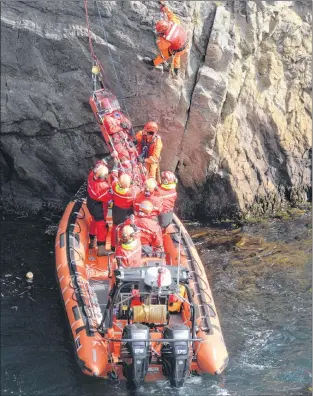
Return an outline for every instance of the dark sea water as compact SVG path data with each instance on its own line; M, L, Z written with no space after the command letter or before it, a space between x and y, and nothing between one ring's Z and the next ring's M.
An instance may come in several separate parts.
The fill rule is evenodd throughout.
M1 239L1 395L88 396L121 395L150 395L154 396L177 395L191 396L224 395L248 396L259 395L308 395L311 384L312 325L311 302L312 298L311 279L311 227L311 216L307 212L298 219L288 220L274 220L262 225L247 225L238 230L204 227L196 223L187 223L207 270L230 358L229 366L221 379L209 376L188 378L183 389L173 390L167 382L143 385L136 393L127 390L125 384L111 385L104 381L82 375L76 364L69 331L55 278L54 251L54 238L59 218L50 214L45 218L2 216ZM29 270L35 274L32 284L26 281L25 275Z

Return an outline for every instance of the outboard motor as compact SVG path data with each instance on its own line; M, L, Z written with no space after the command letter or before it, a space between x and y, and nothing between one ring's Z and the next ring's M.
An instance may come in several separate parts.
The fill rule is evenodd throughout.
M141 324L133 324L125 326L122 336L123 339L130 339L134 342L126 342L121 345L121 358L123 362L123 374L130 385L139 386L143 382L148 369L149 359L150 356L149 345L150 336L148 327ZM139 341L144 340L146 341Z
M179 341L182 340L190 339L190 330L188 326L181 324L173 324L165 327L163 335L164 339L172 339L176 340L163 345L161 352L163 364L163 374L169 378L171 385L177 388L183 386L186 377L189 371L190 364L189 353L189 346L187 341Z

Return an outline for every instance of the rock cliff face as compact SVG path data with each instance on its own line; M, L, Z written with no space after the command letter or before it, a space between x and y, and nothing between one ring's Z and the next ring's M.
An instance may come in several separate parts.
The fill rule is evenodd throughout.
M180 17L189 34L190 49L183 59L180 77L177 81L157 70L148 70L139 58L156 54L155 38L152 31L154 22L161 17L156 1L101 1L89 1L89 15L95 50L105 69L105 82L117 96L130 116L137 130L150 118L160 123L163 140L162 169L175 170L180 180L180 206L182 215L220 216L238 213L261 213L274 210L288 201L302 201L307 199L311 190L311 5L311 1L230 1L224 2L194 1L190 2L170 1L170 5ZM3 201L14 206L21 205L34 209L46 204L63 205L86 178L88 170L98 157L106 154L106 149L88 104L88 99L92 89L90 70L91 66L83 0L31 0L25 1L1 0L1 42L2 46L1 69L1 180Z

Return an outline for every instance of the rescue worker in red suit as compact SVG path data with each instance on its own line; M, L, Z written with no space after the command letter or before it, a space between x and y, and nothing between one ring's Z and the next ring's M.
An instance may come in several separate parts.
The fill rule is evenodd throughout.
M125 267L137 267L141 266L141 262L142 248L140 238L140 232L136 231L133 226L129 225L124 225L121 230L119 242L116 248L115 258L119 264Z
M138 210L138 212L135 216L131 216L125 223L127 225L129 224L137 227L140 232L140 237L142 246L142 250L143 254L159 253L163 253L163 245L162 230L157 221L152 219L151 214L153 210L153 204L147 200L140 203Z
M176 189L177 180L173 172L167 171L161 172L161 184L158 189L156 193L158 196L162 197L162 212L158 217L159 223L162 229L167 228L169 224L171 224L173 217L173 212L175 203L177 198L177 194Z
M158 37L156 42L161 54L154 59L146 57L143 59L145 63L152 67L156 67L165 62L173 56L173 75L177 77L180 66L180 57L186 52L187 44L187 34L181 25L180 19L165 5L163 1L159 1L161 7L161 11L165 14L167 18L158 21L155 26Z
M88 177L87 196L87 206L92 218L90 226L90 243L89 247L93 249L94 245L95 237L97 237L98 256L102 256L107 254L105 247L107 234L106 219L108 207L108 202L112 200L111 188L108 179L108 169L103 163L98 163L90 172Z
M134 211L136 215L138 213L140 204L144 201L148 201L152 203L152 211L151 216L156 218L161 214L162 210L162 198L157 192L158 188L156 180L154 178L150 178L146 180L144 190L138 193L134 201Z
M158 124L152 121L148 121L145 125L143 130L139 131L136 135L137 149L139 156L138 161L145 164L149 177L153 177L160 183L159 166L161 152L163 145L161 137L158 134L159 129Z
M121 174L118 179L112 183L113 202L112 215L113 225L111 233L111 250L115 252L116 240L116 230L117 226L125 221L133 212L133 203L136 196L139 190L139 188L131 184L131 177L127 174Z

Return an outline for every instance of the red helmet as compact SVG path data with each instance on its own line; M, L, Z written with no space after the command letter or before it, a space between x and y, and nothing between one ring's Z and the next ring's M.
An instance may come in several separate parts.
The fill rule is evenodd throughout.
M159 129L158 124L156 122L150 121L148 122L144 125L144 131L148 133L149 132L157 133Z
M159 20L156 24L155 28L158 33L164 33L169 29L170 25L169 21L163 20Z
M138 211L140 216L145 216L143 215L150 216L153 209L153 205L150 201L144 200L146 201L141 202L139 206L139 210Z
M165 185L175 183L177 183L177 179L174 173L170 171L165 171L161 173L161 183Z

